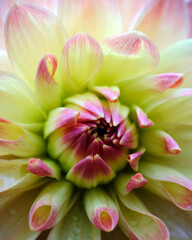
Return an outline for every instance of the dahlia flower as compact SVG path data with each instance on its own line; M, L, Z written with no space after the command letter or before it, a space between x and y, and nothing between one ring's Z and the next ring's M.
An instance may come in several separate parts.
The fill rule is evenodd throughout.
M192 238L190 227L192 220L191 212L192 206L192 108L191 103L192 93L191 68L192 50L191 2L182 0L61 0L57 1L32 1L15 3L11 0L2 0L0 4L1 17L0 86L0 156L0 240L33 240L37 239L60 240L127 240L183 240Z

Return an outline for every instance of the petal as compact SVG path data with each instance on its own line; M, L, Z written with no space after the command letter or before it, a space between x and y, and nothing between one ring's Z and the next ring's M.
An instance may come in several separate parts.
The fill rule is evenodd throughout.
M167 228L165 224L158 218L150 213L136 195L132 193L131 193L125 197L121 196L119 197L122 203L119 202L120 212L120 218L119 223L120 227L126 236L132 239L153 240L169 240L169 233Z
M151 120L147 118L147 116L143 110L137 106L134 106L134 108L137 118L138 123L140 128L143 128L153 126L154 124Z
M159 98L160 94L170 88L174 88L180 86L183 82L184 78L182 73L165 73L165 71L161 74L156 74L134 79L133 80L129 80L126 85L123 85L120 90L121 90L121 94L120 98L124 103L131 104L137 104L141 107L149 105L155 101ZM133 92L134 90L134 94L132 94ZM169 69L166 70L169 71Z
M29 215L29 225L32 231L43 231L52 227L58 223L66 213L68 211L68 207L70 202L71 195L73 190L73 186L71 183L64 181L59 181L48 184L44 189L43 189L37 197L30 210Z
M83 204L82 205L81 201L77 201L77 202L70 210L64 218L64 219L59 222L51 231L49 235L47 240L66 239L80 240L87 239L87 236L89 240L96 240L94 239L100 240L101 238L100 230L95 227L89 220L86 215Z
M140 137L140 141L141 145L145 147L147 152L151 154L153 154L157 156L172 156L178 155L181 151L181 150L178 144L170 135L165 132L161 130L152 130L150 131L146 131L141 133Z
M181 173L178 171L168 167L157 164L147 163L145 160L145 163L140 165L140 171L149 179L154 180L148 182L147 187L148 188L152 191L158 194L171 200L175 205L184 210L191 210L192 208L192 181L191 181Z
M36 101L32 93L28 87L18 78L14 75L10 73L6 73L2 72L0 74L0 97L1 101L0 110L0 115L1 117L10 119L15 122L24 124L26 126L35 123L39 123L43 122L45 118L44 114L36 103Z
M124 33L124 34L111 37L106 39L101 42L101 46L103 50L104 56L104 60L103 65L96 79L97 85L107 84L107 85L122 81L128 80L131 78L145 74L149 72L155 68L159 61L159 55L158 51L156 47L153 43L147 36L140 32L133 31L133 32Z
M31 174L27 171L27 160L25 159L9 160L5 160L1 159L0 164L0 189L1 201L0 205L1 207L10 199L6 199L7 195L8 196L9 192L13 192L17 197L17 194L31 189L43 184L43 183L45 183L44 179L41 183L39 180L38 182L39 178ZM12 190L16 190L15 192Z
M152 0L136 0L138 1L130 0L118 0L120 8L123 21L123 32L125 32L129 30L132 30L134 25L139 21L141 21L151 9L156 1Z
M91 190L86 191L84 198L85 210L87 214L89 219L92 223L94 225L100 229L104 231L109 232L113 230L116 226L117 225L119 216L118 215L118 211L115 204L105 191L100 188L96 188Z
M66 41L66 35L64 30L62 26L55 16L49 12L44 9L38 7L34 5L25 3L18 3L13 6L8 15L5 26L5 34L7 51L17 71L24 79L28 85L32 88L34 83L35 75L39 61L46 53L50 53L55 55L58 60L63 46Z
M57 59L52 55L48 54L42 58L38 66L38 67L35 80L35 86L36 94L43 109L48 112L53 109L60 106L61 104L61 91L59 86L54 80L54 75L57 68Z
M77 118L79 114L78 112L73 110L74 109L66 108L58 108L50 112L47 122L45 123L44 136L46 137L52 133L56 130L62 127L71 127L77 124Z
M44 153L45 153L45 144L43 140L40 136L28 131L24 129L18 125L5 119L0 118L0 130L1 128L0 135L0 148L1 148L11 154L16 155L14 156L28 157L40 155Z
M137 171L139 168L139 163L140 157L144 154L145 150L146 149L141 149L138 151L128 155L127 159L130 165L133 169Z
M164 48L172 43L176 42L183 39L187 38L189 34L189 16L187 11L187 7L185 1L175 0L161 0L156 2L154 6L144 18L138 26L136 26L136 29L146 33L153 41L157 44L158 48Z
M13 72L14 74L14 70L12 65L7 54L5 50L0 49L0 71L6 71Z
M126 195L130 193L133 190L137 188L143 187L147 184L147 180L145 179L141 173L136 173L135 175L124 173L120 173L122 174L118 174L118 175L114 181L113 184L115 189L118 194Z
M34 189L36 190L29 191L21 195L15 199L0 211L1 218L0 219L1 228L0 229L0 233L1 239L21 239L34 240L41 233L37 232L31 231L28 224L28 213L31 206L35 198L38 193L38 190Z
M157 73L174 72L179 72L184 74L184 81L182 85L184 87L192 87L191 78L192 77L191 70L192 47L192 39L188 39L181 41L171 45L161 52L161 58L160 63L155 72Z
M188 89L183 88L179 89L172 89L168 92L164 94L164 96L158 98L149 104L147 104L145 111L146 112L148 113L148 117L153 120L155 124L160 123L170 122L171 123L180 123L191 124L191 119L192 115L191 106L192 89Z
M143 191L139 196L145 204L149 210L164 221L170 232L170 235L171 239L176 240L191 240L192 235L191 226L192 217L189 213L178 208L170 202L163 199L147 191Z
M60 179L61 175L60 169L58 165L53 161L45 159L45 161L43 158L43 162L41 159L37 158L30 158L28 162L27 170L32 173L40 177L46 177L44 176L55 178L58 180Z
M67 91L67 89L71 87L70 84L76 88L76 91L79 91L79 88L84 88L100 69L102 65L103 61L103 53L101 48L98 42L93 38L89 35L84 33L79 33L69 39L64 48L62 53L61 60L63 75L65 76L64 83L64 90ZM69 84L70 80L72 82Z
M114 0L91 0L93 1L85 0L78 0L74 1L66 0L60 0L58 8L58 14L68 33L70 37L74 35L79 32L84 32L92 35L95 39L100 40L111 35L122 32L122 25L120 13L117 2Z
M118 98L120 94L120 91L118 87L114 86L109 88L110 87L103 86L99 87L101 86L96 86L98 87L93 87L93 91L102 95L107 99L110 101L108 102L117 102Z
M105 162L99 155L97 155L91 156L91 155L87 157L78 162L67 174L66 179L70 180L71 181L77 185L81 187L91 188L96 186L99 184L103 184L110 181L111 180L115 177L115 173L114 172Z

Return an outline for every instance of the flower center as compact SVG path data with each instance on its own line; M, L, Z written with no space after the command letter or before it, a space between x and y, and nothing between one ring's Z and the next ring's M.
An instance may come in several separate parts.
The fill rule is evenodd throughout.
M101 100L92 94L85 94L80 96L78 95L68 100L69 104L64 108L60 108L52 111L46 124L46 129L52 127L51 134L48 139L48 151L52 158L56 159L60 162L63 169L67 174L66 178L78 185L82 187L94 187L101 183L106 183L112 180L115 176L115 172L123 168L127 162L127 157L129 150L137 146L137 137L135 127L128 119L128 115L129 109L118 102L112 103ZM85 181L88 180L89 184Z

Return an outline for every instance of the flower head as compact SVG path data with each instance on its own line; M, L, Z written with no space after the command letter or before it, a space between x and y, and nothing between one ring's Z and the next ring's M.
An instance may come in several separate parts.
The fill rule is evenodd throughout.
M146 0L142 1L114 0L79 0L75 1L62 0L58 1L58 17L46 9L31 3L16 2L10 7L12 1L2 1L3 6L2 24L6 10L10 9L6 17L4 37L7 51L1 49L0 96L1 101L0 112L0 195L2 200L0 206L1 225L0 232L2 239L34 239L39 236L47 240L74 239L116 239L149 240L168 240L172 236L185 236L178 233L178 220L171 220L171 214L168 209L160 211L170 200L174 210L188 213L192 208L192 176L190 170L191 165L192 119L191 97L192 93L190 76L191 72L191 48L192 42L190 38L190 4L182 0ZM42 6L55 11L56 1L42 2ZM49 230L46 237L39 233ZM167 211L166 219L162 211Z

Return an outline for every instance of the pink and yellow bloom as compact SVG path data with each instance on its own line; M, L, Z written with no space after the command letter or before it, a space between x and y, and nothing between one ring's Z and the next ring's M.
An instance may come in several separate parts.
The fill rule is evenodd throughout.
M191 101L192 95L191 66L192 50L191 2L182 0L73 0L16 2L3 0L0 4L1 17L0 84L0 199L0 240L16 239L21 240L45 239L52 240L102 240L113 239L148 240L191 239L192 234L188 227L191 223L192 197L192 147L192 112Z

